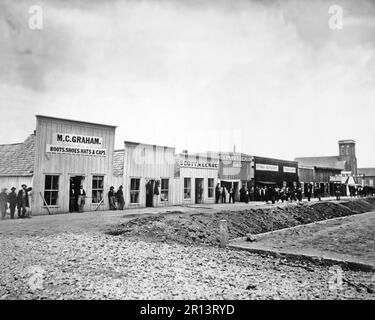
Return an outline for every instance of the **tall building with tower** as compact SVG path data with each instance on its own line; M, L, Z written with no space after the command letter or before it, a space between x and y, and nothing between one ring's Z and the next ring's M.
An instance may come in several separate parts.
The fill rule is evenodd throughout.
M355 147L355 141L353 140L341 140L338 142L339 146L339 160L341 161L345 161L345 171L351 172L352 175L357 175L357 163Z

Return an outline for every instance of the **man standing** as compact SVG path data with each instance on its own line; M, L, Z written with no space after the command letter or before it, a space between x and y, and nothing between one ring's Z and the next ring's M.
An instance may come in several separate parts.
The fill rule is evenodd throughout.
M25 217L31 218L28 216L26 216L27 209L29 206L29 198L28 191L29 191L33 188L27 188L27 185L23 184L22 183L22 188L18 193L17 201L18 213L18 218L27 218Z
M119 210L123 210L124 208L125 202L124 200L123 187L124 186L120 185L118 190L116 194L118 204L118 208Z
M312 185L310 184L308 184L307 187L306 195L308 199L308 201L311 201L312 189Z
M13 187L12 186L11 191L8 195L8 200L10 211L10 215L11 219L14 219L15 210L17 205L17 195L15 191L16 189L17 188Z
M316 184L314 192L315 194L315 198L316 196L319 200L320 202L321 200L321 195L320 188L319 184Z
M222 203L226 203L226 189L223 185L221 195L222 199Z
M83 185L80 185L80 188L78 192L78 206L79 212L83 212L83 208L85 204L85 200L86 194L85 190L83 189Z
M116 204L115 200L116 198L116 194L114 190L114 187L112 186L111 185L110 190L108 193L108 197L110 210L114 210L118 209L116 208Z
M233 204L235 203L234 193L234 189L232 186L229 191L229 202L230 204L232 200Z
M1 189L0 198L0 206L1 218L2 220L5 219L6 211L8 206L7 201L7 194L6 192L7 188L3 188Z

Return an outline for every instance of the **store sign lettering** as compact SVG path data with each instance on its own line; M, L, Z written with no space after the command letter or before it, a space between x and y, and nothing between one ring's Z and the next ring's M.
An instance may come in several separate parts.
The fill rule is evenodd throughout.
M217 169L218 167L218 163L210 162L201 162L186 160L180 160L179 162L179 166L181 167L198 168Z
M236 155L225 155L221 154L220 156L220 160L225 161L235 161L250 162L253 160L251 159L253 158L244 156Z
M48 153L61 154L80 155L95 156L107 156L107 151L106 149L98 148L93 148L71 147L67 147L56 145L51 145L47 144L46 148L46 152Z
M256 170L261 171L271 171L278 172L279 170L279 166L277 165L260 164L259 164L256 164Z
M101 147L103 143L103 137L89 136L74 134L66 133L68 134L56 133L55 133L53 137L53 144L64 145L75 146L79 145L82 146L86 146Z
M283 168L283 172L288 173L296 173L296 168L294 167L288 167L284 166Z

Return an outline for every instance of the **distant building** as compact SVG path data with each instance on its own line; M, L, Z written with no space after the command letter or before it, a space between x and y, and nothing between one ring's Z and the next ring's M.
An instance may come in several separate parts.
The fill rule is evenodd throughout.
M358 183L362 185L363 186L375 187L375 168L358 168L358 177L359 175Z
M299 173L300 182L319 184L322 192L326 195L334 195L335 189L335 184L339 180L335 180L332 178L342 174L356 176L358 171L357 166L357 162L355 148L355 140L338 140L339 148L339 156L307 157L299 157L294 159L298 162L300 168ZM348 180L345 181L352 181L352 179Z

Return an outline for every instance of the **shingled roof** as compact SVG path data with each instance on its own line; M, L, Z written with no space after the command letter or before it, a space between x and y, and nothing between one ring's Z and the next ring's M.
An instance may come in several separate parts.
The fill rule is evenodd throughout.
M124 167L124 150L116 150L114 151L113 160L113 175L116 176L121 176L123 175Z
M296 161L302 166L312 167L325 168L341 170L345 170L345 166L346 160L340 161L338 156L328 156L326 157L303 157L295 158L295 162Z
M375 175L375 168L358 168L358 174L364 174L366 176L370 177L374 177Z
M12 144L8 144L0 145L0 176L31 176L33 175L35 156L35 134L31 134L23 143Z

